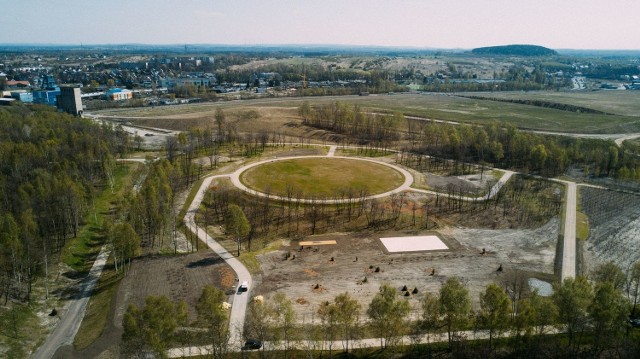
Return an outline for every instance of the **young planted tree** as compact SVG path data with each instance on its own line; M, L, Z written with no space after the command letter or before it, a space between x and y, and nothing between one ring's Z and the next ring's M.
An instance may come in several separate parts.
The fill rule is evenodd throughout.
M629 311L629 307L628 302L620 290L616 288L612 282L601 282L596 285L595 292L591 303L588 308L589 315L595 332L594 344L597 350L601 345L604 342L610 345L616 342L621 336L624 331L624 327L622 324L627 318Z
M121 269L126 276L127 271L127 263L129 268L130 266L132 257L135 256L140 247L140 238L129 222L115 224L115 225L108 229L108 234L113 250L114 262L116 273Z
M343 344L346 353L347 351L348 353L350 340L354 339L358 325L358 321L361 309L361 305L346 292L337 296L334 301L336 312L338 325L341 327Z
M622 270L613 262L609 261L596 267L592 274L592 279L597 283L611 283L615 289L623 289L626 281L626 277Z
M518 312L514 319L512 328L516 336L519 337L522 335L527 338L534 336L541 340L543 335L548 334L548 329L552 327L558 317L558 312L557 307L551 298L538 295L536 290L531 295L521 301Z
M241 239L249 234L250 230L250 225L248 220L241 208L237 205L233 204L230 204L227 209L225 216L225 223L226 233L234 236L237 242L237 255L240 256L240 247Z
M489 331L489 343L490 347L493 347L493 340L494 336L499 336L509 325L511 309L511 302L505 291L500 287L494 283L487 286L484 292L480 294L480 305L481 309L480 314L480 321Z
M214 358L222 357L227 354L230 336L230 332L228 326L228 312L223 306L225 296L222 291L210 285L206 285L203 289L202 293L196 305L198 322L208 330L208 334L209 342L212 347L212 354Z
M576 333L581 333L586 327L588 320L588 309L591 303L593 296L593 289L591 285L585 277L580 276L575 278L567 278L560 284L554 284L554 292L552 298L558 309L558 318L561 324L566 326L570 345L574 344Z
M635 317L636 313L637 313L636 309L638 301L640 298L640 261L638 261L633 264L628 279L627 290L627 294L629 299L632 304L631 315Z
M247 321L247 328L246 338L253 338L259 340L264 343L269 340L272 340L274 331L271 325L269 318L270 315L268 306L261 301L252 300L248 307L249 311ZM264 345L262 349L264 352Z
M324 336L324 341L329 342L329 357L333 356L332 355L332 349L333 343L336 339L338 332L339 328L338 323L338 311L335 303L331 303L327 301L319 307L318 312L321 322L321 326Z
M471 301L468 290L460 281L458 277L450 277L442 286L439 293L439 304L443 322L447 330L449 346L453 345L453 339L457 334L457 332L464 329L468 325L471 312Z
M295 314L293 310L292 302L282 293L277 293L273 298L274 302L271 308L271 313L275 326L276 337L275 337L276 341L282 340L284 343L284 357L286 358L291 347L290 346L291 342L297 339L296 333Z
M186 303L182 301L176 304L164 296L150 296L145 299L145 306L141 311L135 304L130 304L125 313L123 319L123 325L124 331L122 336L125 346L125 351L131 354L141 355L144 350L152 350L158 357L163 358L167 356L166 351L168 342L175 336L177 327L186 325L187 319L187 310Z
M427 334L427 343L429 343L429 339L431 334L440 327L440 309L439 300L438 296L433 294L434 293L427 292L424 297L421 304L422 309L421 318L421 327Z
M385 349L390 342L393 346L397 339L401 337L407 330L407 325L406 316L409 314L410 308L409 302L400 298L396 289L387 283L380 286L379 291L372 300L367 311L367 314L371 320L371 324L375 329L380 339L381 348Z

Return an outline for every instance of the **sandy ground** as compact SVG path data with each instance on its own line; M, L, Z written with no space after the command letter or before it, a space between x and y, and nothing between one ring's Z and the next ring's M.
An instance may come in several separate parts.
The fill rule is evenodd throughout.
M408 299L416 311L419 307L419 303L425 292L437 292L444 281L451 276L458 276L467 284L472 298L477 305L479 293L490 283L500 281L503 273L496 271L501 264L505 270L516 267L532 274L549 275L553 273L556 241L559 228L559 219L554 219L544 226L534 230L486 230L451 228L440 232L440 236L451 250L385 254L378 239L382 237L418 235L428 233L402 232L318 235L308 237L303 240L335 240L338 244L307 247L301 249L297 242L284 242L280 250L259 256L262 268L262 275L258 277L254 295L263 295L268 298L280 291L293 301L298 322L317 320L316 312L321 303L332 300L340 293L347 292L359 301L364 311L382 283L389 283L400 290L405 284L409 290L418 289L418 294L411 294ZM290 259L284 259L287 252L291 253ZM488 252L482 256L482 248Z

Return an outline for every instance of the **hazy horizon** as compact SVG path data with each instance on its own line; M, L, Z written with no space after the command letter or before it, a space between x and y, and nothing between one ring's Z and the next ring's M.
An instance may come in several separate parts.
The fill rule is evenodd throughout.
M182 44L232 46L339 46L390 47L426 49L463 49L512 44L533 44L555 49L588 50L640 50L640 29L627 14L640 14L640 2L625 0L600 1L594 0L521 0L517 2L506 0L410 0L395 2L379 0L367 0L310 2L258 0L191 0L177 3L164 0L138 0L134 2L119 0L104 2L34 0L12 3L8 14L0 25L0 44L23 45L116 45L120 44L163 45Z

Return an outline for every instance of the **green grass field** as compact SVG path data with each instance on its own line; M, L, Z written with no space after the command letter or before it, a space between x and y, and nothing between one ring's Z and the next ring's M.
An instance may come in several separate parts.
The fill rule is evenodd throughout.
M285 197L288 185L293 188L294 194L301 192L305 197L314 196L322 198L334 197L338 190L355 189L356 193L363 187L370 194L382 193L398 187L403 183L403 176L398 172L384 165L358 160L331 158L300 158L302 159L285 160L266 164L251 168L241 175L241 180L246 186L264 193L268 187L271 193Z
M472 123L509 122L520 128L526 129L572 133L617 133L640 132L640 91L598 91L596 92L535 92L467 93L468 95L529 100L535 99L585 107L609 113L608 115L578 113L549 108L479 99L472 99L446 94L410 94L358 96L337 96L294 98L287 97L162 107L101 111L105 114L128 116L159 117L177 116L194 117L199 113L204 117L212 117L215 108L219 107L228 112L246 111L257 108L279 110L287 109L294 110L304 101L308 101L311 105L323 105L337 101L359 105L366 112L388 112L399 111L405 114L433 119Z

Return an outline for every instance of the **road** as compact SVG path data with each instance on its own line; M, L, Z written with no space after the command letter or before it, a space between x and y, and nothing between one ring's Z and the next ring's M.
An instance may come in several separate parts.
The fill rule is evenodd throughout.
M110 253L106 245L101 250L92 267L87 277L82 280L81 289L76 298L72 300L66 311L60 314L60 321L41 346L32 354L31 358L36 359L50 359L60 347L66 345L72 345L75 336L80 326L85 313L86 307L96 283L100 277L102 271Z
M576 262L577 250L576 246L577 206L577 185L575 182L556 179L552 179L553 181L566 185L565 210L565 214L563 240L562 260L561 273L561 281L567 278L574 278L576 275Z
M243 332L247 305L253 285L251 275L244 265L217 242L207 234L205 230L197 226L195 222L195 215L213 179L227 177L229 175L216 175L205 178L194 199L189 207L184 219L186 226L202 241L228 264L235 272L239 283L246 281L250 290L246 292L235 293L233 297L230 318L230 323L231 335L230 346L239 348L243 342Z
M567 191L566 195L565 216L564 227L563 254L561 273L561 280L568 278L572 278L576 276L576 227L577 195L577 186L575 182L565 181L559 181L566 185Z

